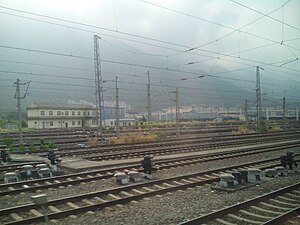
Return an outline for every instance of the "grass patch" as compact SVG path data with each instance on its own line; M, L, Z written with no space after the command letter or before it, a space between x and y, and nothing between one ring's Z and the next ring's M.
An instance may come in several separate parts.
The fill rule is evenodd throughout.
M121 144L134 143L149 142L158 140L158 136L154 134L146 134L146 135L138 133L133 133L135 134L130 134L122 135L118 137L113 137L109 138L109 144Z

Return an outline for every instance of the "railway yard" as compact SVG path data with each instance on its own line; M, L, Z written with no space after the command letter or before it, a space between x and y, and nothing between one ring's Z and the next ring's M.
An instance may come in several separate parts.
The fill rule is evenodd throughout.
M39 139L57 144L56 154L62 160L58 166L58 171L52 171L52 176L41 178L30 176L26 179L18 177L18 182L3 182L4 174L18 172L28 165L33 169L44 163L54 169L47 158L48 150L22 153L11 153L12 161L1 165L0 170L2 177L0 185L0 224L45 224L44 214L48 214L49 224L111 224L115 225L166 224L174 225L193 224L299 224L300 196L300 168L286 169L281 166L281 156L292 150L296 162L300 161L300 132L293 127L288 130L262 133L234 134L239 125L221 125L213 127L181 127L181 136L176 136L172 128L156 128L155 132L168 132L167 137L156 141L139 143L115 144L100 144L88 145L87 136L90 131L76 130L63 130L23 133L26 144L39 146ZM148 154L156 165L151 179L144 179L141 161ZM48 200L41 205L32 200L32 196L45 196ZM120 182L116 174L124 172L126 177L131 177L124 183ZM2 134L17 143L17 134ZM128 129L122 133L147 131ZM114 136L113 131L106 131L106 137ZM131 174L140 174L139 179L132 179ZM251 177L252 171L255 176ZM6 147L2 145L2 150Z

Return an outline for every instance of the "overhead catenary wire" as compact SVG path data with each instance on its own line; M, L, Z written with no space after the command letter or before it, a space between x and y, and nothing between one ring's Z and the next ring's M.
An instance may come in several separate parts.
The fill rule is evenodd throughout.
M27 14L46 18L65 22L72 23L79 25L101 29L112 32L115 32L135 37L163 43L185 48L193 48L193 47L180 44L171 42L164 41L157 39L147 37L139 35L132 34L125 32L116 31L111 29L93 25L87 24L65 19L48 16L43 15L22 10L15 9L8 7L0 6L0 8L2 8ZM64 25L51 22L47 21L40 20L22 16L0 11L0 13L3 13L14 16L18 16L22 18L30 19L55 25L64 26L64 27L76 29L84 31L91 32L95 33L95 31L91 31L80 28L74 27L69 26L71 25ZM269 39L271 40L268 40L273 42L278 43L278 41ZM108 35L102 33L98 35ZM162 46L154 45L157 47L161 47ZM131 40L129 41L139 42L137 41ZM290 48L294 48L295 47L289 46ZM116 38L120 38L121 37L114 37ZM221 25L225 27L227 26L223 25ZM126 39L122 38L121 39L125 40ZM150 44L148 43L148 45L152 45ZM231 28L234 29L236 28Z
M138 0L141 2L154 6L170 11L176 13L189 17L200 20L219 26L229 29L233 30L233 31L217 39L204 44L200 45L196 47L191 47L184 51L179 52L182 53L189 52L191 51L198 50L198 49L207 45L213 43L218 40L220 40L238 31L240 31L246 34L259 38L276 43L281 44L278 41L263 37L262 36L243 31L240 30L246 27L264 17L269 14L266 14L259 18L245 25L240 28L235 28L208 20L203 18L186 13L176 10L151 2L150 2L143 0ZM288 3L290 1L287 1L287 2L278 8L274 10L269 13L270 14L276 11ZM178 53L178 52L171 55L169 56L172 56L180 53Z

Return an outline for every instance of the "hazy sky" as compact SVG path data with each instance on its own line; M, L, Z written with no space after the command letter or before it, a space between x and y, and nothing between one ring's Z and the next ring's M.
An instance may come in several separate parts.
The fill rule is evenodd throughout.
M254 93L255 83L255 66L262 66L262 83L263 91L276 98L285 95L296 103L299 94L300 70L299 58L300 48L300 0L252 0L167 0L163 1L115 0L88 0L84 1L64 0L0 0L0 110L5 111L7 107L14 108L16 103L14 96L15 88L11 85L18 78L25 82L32 81L24 106L36 101L51 102L70 99L75 100L84 99L94 101L93 96L94 92L93 35L98 34L101 38L100 42L101 62L106 89L105 96L106 100L113 99L114 93L112 80L118 75L121 99L125 101L129 98L135 98L141 105L140 109L145 109L146 71L150 71L153 88L153 96L158 96L155 101L161 101L166 107L173 103L163 96L175 86L182 87L182 93L193 97L187 104L196 104L197 94L208 89L212 99L226 96L226 86L222 89L222 82L232 83L238 87L236 98L240 89ZM201 75L209 76L200 79L194 78ZM219 76L213 79L210 75ZM221 85L211 87L217 83ZM169 88L163 85L173 86Z

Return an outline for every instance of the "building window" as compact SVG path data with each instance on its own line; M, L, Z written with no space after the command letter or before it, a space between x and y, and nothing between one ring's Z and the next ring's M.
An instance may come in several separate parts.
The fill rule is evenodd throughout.
M53 126L53 121L50 121L50 126Z
M81 114L80 110L79 112L78 110L78 116L82 115Z
M84 117L86 114L85 110L83 113Z
M75 125L75 121L72 121L72 125Z
M53 111L49 111L49 116L53 116Z
M75 111L72 111L72 116L75 116Z
M57 111L57 116L60 116L61 115L61 111Z
M65 111L65 116L68 116L69 114L69 112L67 111Z
M37 121L36 121L33 123L37 124Z
M98 123L97 124L97 119L92 119L92 125L97 125Z
M92 112L92 115L96 115L96 111L94 109Z
M90 111L88 111L87 113L88 117L90 115Z
M41 116L45 116L45 111L42 111L40 112Z
M78 125L81 125L81 121L78 121Z

